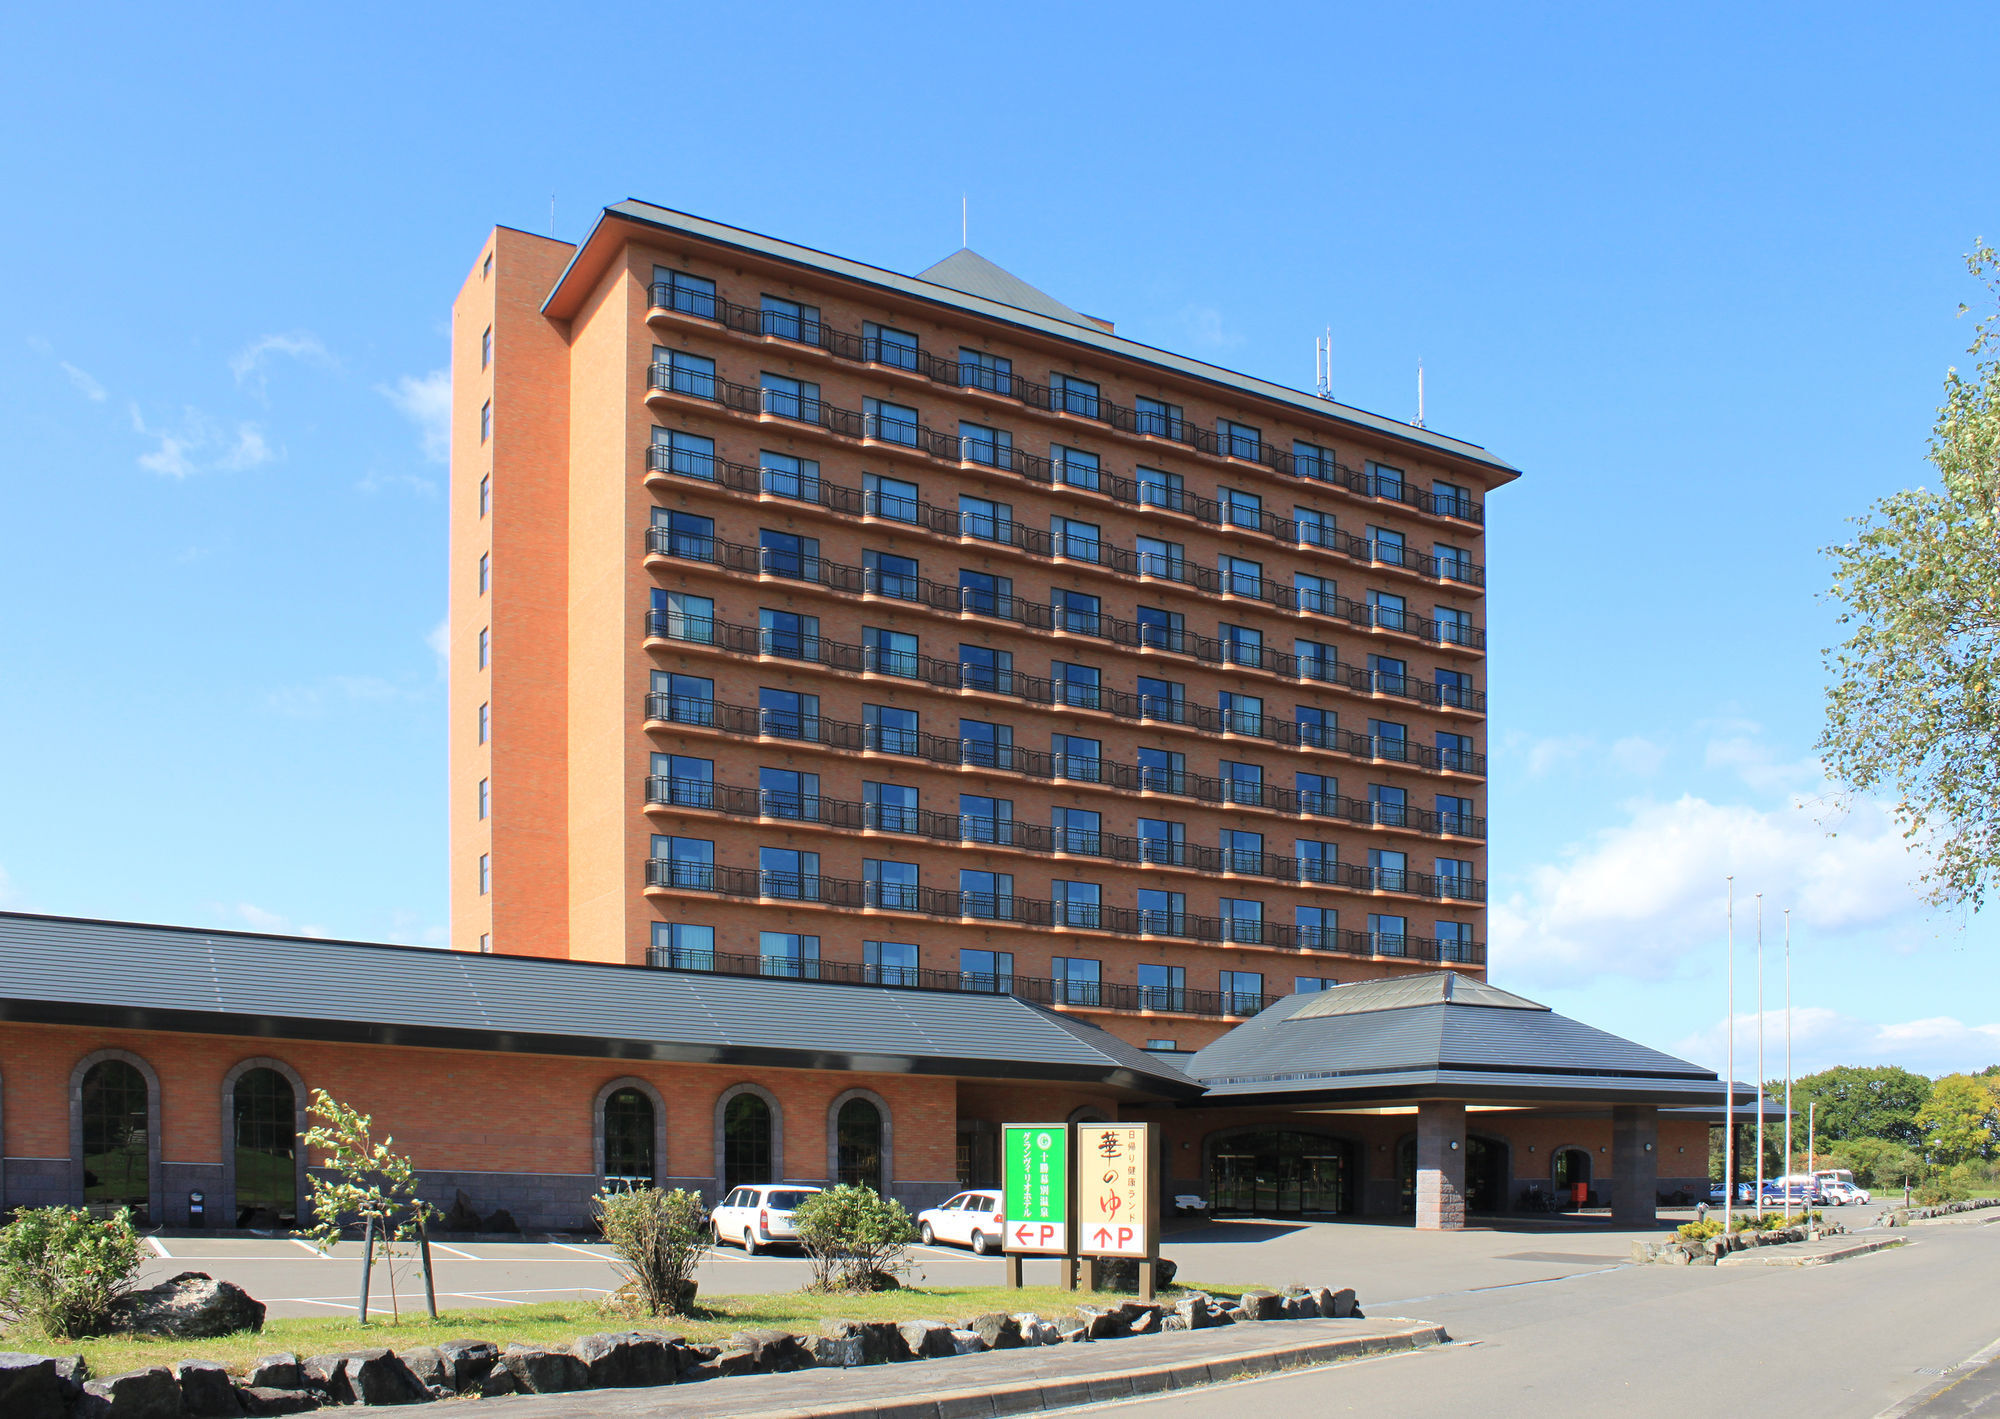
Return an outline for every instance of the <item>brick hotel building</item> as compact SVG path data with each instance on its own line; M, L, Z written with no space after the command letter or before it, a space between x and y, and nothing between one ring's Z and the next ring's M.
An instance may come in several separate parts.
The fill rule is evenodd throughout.
M481 250L454 306L451 546L451 806L453 943L457 948L721 972L999 991L1082 1013L1134 1044L1189 1051L1296 989L1485 963L1484 501L1517 472L1478 447L1130 341L965 250L911 278L644 203L610 207L580 247L500 228Z

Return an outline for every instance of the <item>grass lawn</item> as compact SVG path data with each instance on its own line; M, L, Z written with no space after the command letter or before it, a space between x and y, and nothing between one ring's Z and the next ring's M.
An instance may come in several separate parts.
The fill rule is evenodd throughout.
M27 1328L7 1332L0 1348L56 1355L83 1353L93 1374L101 1376L186 1359L206 1359L240 1372L258 1357L288 1350L306 1356L370 1347L411 1348L457 1338L563 1345L592 1332L643 1329L680 1333L691 1341L715 1341L741 1329L768 1328L815 1334L822 1319L885 1320L931 1319L955 1323L983 1313L1032 1311L1052 1320L1070 1316L1077 1301L1113 1304L1130 1296L1068 1293L1053 1287L904 1289L865 1296L825 1296L800 1292L701 1298L695 1316L638 1320L609 1310L597 1299L446 1312L435 1322L423 1314L421 1301L395 1325L379 1318L364 1328L352 1319L310 1317L269 1319L263 1330L207 1340L174 1340L122 1335L54 1342ZM1163 1290L1159 1299L1170 1301L1190 1288L1233 1299L1249 1288L1240 1286L1192 1287Z

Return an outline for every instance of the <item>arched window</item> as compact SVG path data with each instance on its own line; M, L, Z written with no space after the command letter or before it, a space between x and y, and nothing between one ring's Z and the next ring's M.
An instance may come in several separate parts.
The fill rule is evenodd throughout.
M863 1185L879 1193L883 1187L883 1120L880 1112L872 1102L863 1098L851 1098L840 1107L837 1124L838 1154L837 1183Z
M606 1182L615 1186L651 1187L656 1179L655 1138L655 1116L652 1100L638 1089L628 1087L617 1090L604 1103L604 1173Z
M148 1086L139 1069L122 1059L105 1059L90 1067L81 1085L81 1117L85 1205L106 1208L127 1206L142 1214L149 1211L151 1149Z
M297 1102L292 1085L281 1073L263 1066L246 1070L236 1081L233 1094L236 1226L292 1226L298 1221L296 1112Z
M772 1176L772 1119L769 1105L757 1094L741 1093L731 1099L726 1106L724 1118L724 1190L742 1185L777 1181Z
M1568 1147L1557 1150L1552 1161L1552 1176L1555 1187L1559 1190L1573 1187L1578 1184L1589 1184L1591 1180L1592 1160L1588 1152L1580 1148Z

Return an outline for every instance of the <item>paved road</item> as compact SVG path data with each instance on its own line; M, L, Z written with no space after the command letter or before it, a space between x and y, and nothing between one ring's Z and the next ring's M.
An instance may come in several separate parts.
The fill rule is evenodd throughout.
M1266 1413L1547 1415L1585 1408L1627 1416L1754 1415L1762 1419L1865 1419L1910 1398L1993 1343L2000 1329L2000 1226L1913 1228L1904 1247L1818 1268L1681 1268L1617 1265L1514 1285L1375 1293L1363 1303L1372 1319L1399 1313L1444 1322L1456 1342L1441 1349L1158 1399L1096 1408L1149 1416L1240 1416L1248 1405ZM1908 1412L1915 1419L2000 1414L2000 1362L1966 1370L1964 1382Z

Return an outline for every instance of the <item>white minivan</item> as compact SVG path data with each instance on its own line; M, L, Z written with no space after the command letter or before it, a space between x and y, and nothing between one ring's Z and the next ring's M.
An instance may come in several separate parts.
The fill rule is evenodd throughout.
M800 1184L742 1185L730 1191L711 1212L712 1238L718 1248L726 1242L740 1243L747 1255L755 1256L762 1248L777 1244L796 1244L798 1239L792 1212L813 1194L823 1191L819 1186Z
M937 1207L918 1213L919 1236L924 1243L947 1242L969 1246L976 1255L987 1255L1002 1249L1005 1222L1003 1193L998 1190L972 1190L955 1195Z

